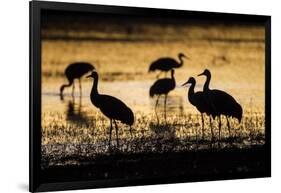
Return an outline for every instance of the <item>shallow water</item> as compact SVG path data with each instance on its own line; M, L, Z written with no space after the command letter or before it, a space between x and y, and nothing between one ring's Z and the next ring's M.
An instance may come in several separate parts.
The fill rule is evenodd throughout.
M81 152L104 153L108 151L108 140L109 120L90 102L90 93L93 81L82 77L82 93L80 97L78 82L76 82L74 98L71 94L71 88L65 89L64 100L60 100L59 91L60 86L66 82L63 72L69 63L77 61L85 61L93 63L100 77L99 86L100 93L114 96L122 100L133 110L135 117L135 122L133 126L134 138L130 138L129 127L119 123L121 151L135 152L160 150L167 147L171 148L175 151L198 148L209 148L211 134L207 117L205 117L206 125L205 134L206 146L203 142L198 147L198 142L202 137L200 113L188 102L187 96L188 88L180 86L191 76L195 77L197 82L196 91L202 90L205 78L196 76L207 67L212 73L211 88L224 90L233 96L241 105L243 109L243 119L240 125L236 120L231 120L232 134L231 142L226 140L230 137L224 119L223 124L222 136L226 141L222 144L226 146L245 147L257 144L264 144L264 44L262 36L264 32L262 28L242 28L229 29L232 33L226 33L229 28L225 27L223 31L213 29L212 33L217 38L201 38L189 36L185 39L167 40L163 39L151 41L130 41L56 40L44 40L42 44L42 129L43 133L42 142L42 151L44 156L53 156L58 152L62 155ZM160 101L155 114L155 99L149 98L149 89L155 80L158 73L147 73L149 64L156 59L163 56L176 57L179 52L184 52L190 59L185 61L184 65L180 68L175 70L175 76L177 85L175 89L169 93L167 104L167 123L164 119L163 97ZM213 121L216 138L218 133L218 123ZM206 33L206 29L196 28L197 32ZM234 37L240 41L229 41L229 37ZM113 131L113 146L115 146L115 135ZM245 36L252 41L244 41Z

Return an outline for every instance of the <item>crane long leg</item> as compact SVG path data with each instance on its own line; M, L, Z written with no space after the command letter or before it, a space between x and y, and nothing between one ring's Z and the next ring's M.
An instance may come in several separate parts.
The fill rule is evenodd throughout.
M221 138L221 116L219 114L219 141Z
M130 127L130 132L131 138L133 138L132 129L131 125Z
M82 88L81 83L81 79L79 77L79 84L80 96L82 95Z
M159 100L160 95L158 95L156 100L155 107L155 112L157 120L158 125L159 123L159 119L157 113L157 107Z
M75 98L73 94L71 96L73 104L75 104Z
M80 94L79 101L79 105L78 112L80 113L81 112L82 104L82 99Z
M214 136L212 124L212 120L211 116L209 116L209 120L211 131L211 138L212 136L211 140L213 141L214 140Z
M60 93L60 100L63 101L64 99L64 97L62 93Z
M112 119L110 119L110 127L109 140L109 148L111 146L111 142L112 128Z
M115 118L114 120L115 127L116 133L116 134L117 147L119 147L119 143L118 132L118 128Z
M202 140L204 140L204 117L202 112L201 114L202 128Z
M164 103L164 115L165 123L167 124L166 110L167 97L167 93L165 96Z
M229 137L231 137L231 131L230 127L229 118L230 117L226 116L227 122L229 133Z
M74 82L73 81L72 88L72 96L74 96L75 86Z

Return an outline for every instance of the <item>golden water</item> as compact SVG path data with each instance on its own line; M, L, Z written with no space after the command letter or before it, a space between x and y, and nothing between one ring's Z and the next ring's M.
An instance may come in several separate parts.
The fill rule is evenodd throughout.
M71 88L65 89L65 96L62 102L59 96L59 87L67 81L63 74L64 70L68 64L78 61L90 62L95 66L100 78L99 85L99 92L117 97L126 103L133 111L135 115L135 122L134 126L135 138L165 136L185 140L200 137L200 126L201 122L198 111L188 102L187 95L188 88L180 86L191 76L195 77L197 82L196 90L202 90L205 78L196 76L206 68L212 72L212 78L210 87L223 90L230 94L243 106L244 118L240 127L240 131L232 131L238 135L243 135L245 139L254 133L264 136L265 64L264 28L260 27L234 27L220 26L209 29L188 26L189 28L183 28L178 37L172 31L168 37L160 35L159 40L149 41L119 41L67 40L43 40L42 45L42 126L43 136L42 145L67 144L94 144L105 143L108 139L109 120L101 114L99 110L91 104L90 95L92 80L82 78L82 94L80 98L78 82L76 82L75 97L71 97ZM149 97L149 89L155 80L158 73L148 73L149 64L156 59L165 56L177 58L178 52L182 52L191 59L184 61L184 65L175 71L177 87L168 96L167 121L172 131L157 131L155 124L157 123L154 108L155 100ZM124 140L129 139L128 127L120 124L120 138ZM161 124L164 123L163 116L163 99L157 109ZM224 125L223 136L228 137L226 125ZM210 137L210 132L207 124L206 135ZM233 128L239 127L237 122L233 121ZM185 36L188 30L192 31ZM248 144L244 140L243 145ZM177 38L173 40L171 36Z

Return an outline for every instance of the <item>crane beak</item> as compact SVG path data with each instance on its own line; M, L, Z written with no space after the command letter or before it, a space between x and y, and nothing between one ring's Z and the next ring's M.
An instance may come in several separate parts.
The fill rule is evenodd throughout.
M206 75L204 73L203 71L203 73L196 75L199 76Z
M190 82L188 81L183 84L180 86L185 86Z

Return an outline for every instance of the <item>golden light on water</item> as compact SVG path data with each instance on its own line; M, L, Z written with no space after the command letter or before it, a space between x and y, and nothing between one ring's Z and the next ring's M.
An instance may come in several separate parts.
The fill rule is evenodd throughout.
M89 31L84 33L68 33L72 36L86 37L98 37L100 40L43 39L42 44L42 134L43 153L55 151L54 144L64 145L79 144L82 149L85 144L96 146L94 153L105 152L108 139L109 121L90 101L90 93L93 81L82 77L82 85L83 91L80 99L78 81L76 87L75 97L71 97L71 88L65 90L64 102L60 100L59 93L60 86L67 81L64 75L64 70L70 63L78 61L90 62L95 66L100 78L99 85L99 92L117 97L126 103L133 111L135 115L135 122L133 126L135 141L147 139L147 144L138 149L128 145L131 139L128 126L120 124L120 139L124 141L121 148L125 151L146 151L155 148L149 141L162 137L161 140L176 139L182 141L182 145L174 148L178 150L192 148L194 143L201 135L201 121L199 112L189 102L187 98L188 89L180 86L191 76L195 77L197 82L196 91L202 90L205 78L196 76L207 67L212 73L211 88L223 90L230 94L242 105L244 113L241 125L233 120L233 135L241 139L236 145L243 147L253 143L264 143L265 74L265 61L264 28L260 26L233 26L215 25L208 28L201 26L189 24L178 29L174 26L166 27L165 32L158 34L162 25L148 26L142 34L138 31L129 33L105 33ZM167 126L157 127L157 119L154 109L155 99L149 98L149 89L155 80L157 73L148 73L148 69L151 62L158 58L166 56L176 58L179 52L185 53L190 59L184 61L184 65L180 68L175 70L175 75L177 86L169 95L168 99ZM158 115L163 125L163 100L161 99L158 109ZM63 32L42 30L43 36L63 34ZM223 125L223 136L228 137L225 119ZM210 139L210 130L206 129L206 136ZM217 129L217 124L215 120L213 126ZM209 119L205 117L207 124ZM117 41L112 41L113 37Z

